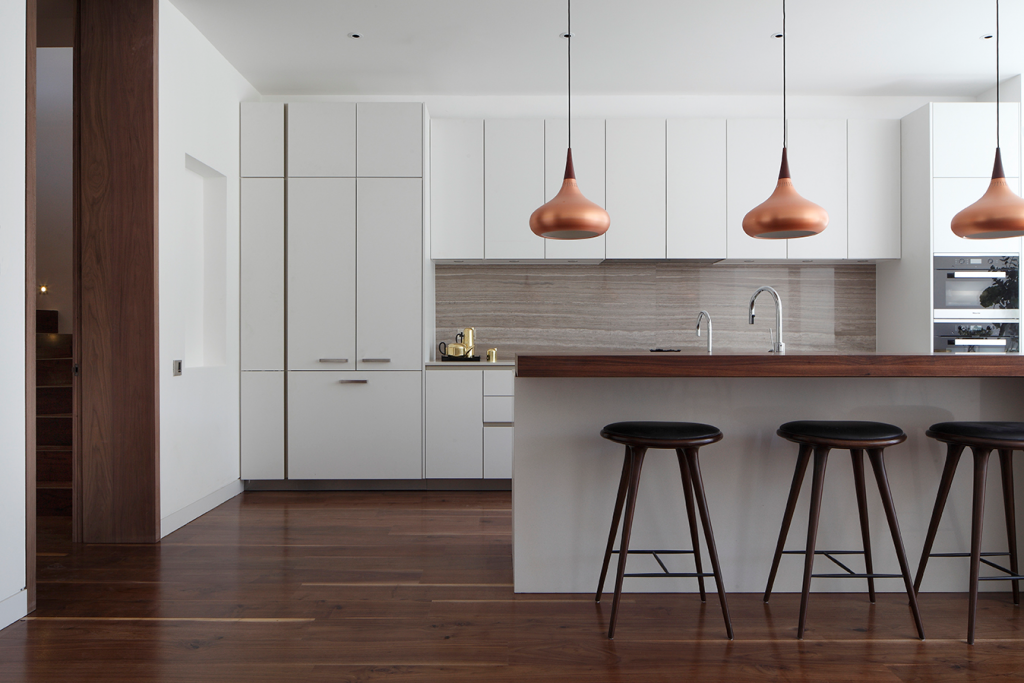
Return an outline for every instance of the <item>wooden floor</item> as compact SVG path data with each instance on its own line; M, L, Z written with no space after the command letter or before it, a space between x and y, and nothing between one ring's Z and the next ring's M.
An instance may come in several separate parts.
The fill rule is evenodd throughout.
M736 641L725 640L721 614L712 594L703 606L696 595L624 595L616 641L605 639L610 600L595 605L590 595L515 595L512 590L510 493L470 493L244 493L154 546L75 546L63 541L66 521L41 520L38 610L0 633L0 681L391 681L396 682L651 681L1018 681L1024 679L1024 617L1006 593L984 595L979 608L978 643L966 645L966 595L922 594L921 605L928 641L917 641L905 596L883 593L873 607L862 594L813 594L804 642L794 640L799 596L777 594L766 607L758 595L730 595Z

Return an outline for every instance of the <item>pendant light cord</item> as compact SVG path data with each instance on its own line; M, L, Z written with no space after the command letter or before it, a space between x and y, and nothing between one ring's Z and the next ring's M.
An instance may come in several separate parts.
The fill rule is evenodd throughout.
M571 150L571 40L572 36L571 27L571 0L567 0L567 31L566 35L567 43L567 112L568 134L568 146Z
M996 46L996 78L997 130L997 150L1000 146L1000 75L999 52L999 0L996 0L996 32L995 36Z
M783 48L783 102L784 118L783 122L784 134L784 149L788 147L788 134L787 111L787 95L786 91L787 87L786 76L786 41L787 37L786 30L786 2L783 0L782 5L783 30L782 34Z

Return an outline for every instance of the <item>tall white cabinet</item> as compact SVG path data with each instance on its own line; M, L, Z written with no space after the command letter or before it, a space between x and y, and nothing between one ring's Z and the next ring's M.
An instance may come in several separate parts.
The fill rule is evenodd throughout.
M257 176L242 178L242 479L420 479L423 475L422 437L423 109L419 103L323 103L275 104L242 105L242 155Z

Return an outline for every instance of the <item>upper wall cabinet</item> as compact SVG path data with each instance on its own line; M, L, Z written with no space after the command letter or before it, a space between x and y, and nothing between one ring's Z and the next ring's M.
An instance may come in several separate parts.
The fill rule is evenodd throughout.
M669 259L724 259L727 255L726 224L727 219L726 128L726 119L672 119L667 122L666 137L667 156L666 161L667 217L666 254Z
M848 144L848 197L847 202L848 258L859 260L899 259L901 255L901 132L899 120L868 120L850 119L847 126Z
M933 178L991 178L996 141L996 112L994 103L937 103L932 105ZM1020 106L1016 103L1007 103L1000 106L1000 131L1002 160L1006 177L1018 177L1020 172L1019 153L1020 124L1019 113Z
M288 105L288 176L293 177L354 177L356 173L356 105L351 103L294 103Z
M606 234L606 257L610 259L662 259L666 257L665 236L666 219L665 188L665 119L615 119L606 121L606 207L612 219L612 226Z
M243 102L241 106L240 121L240 176L245 177L284 177L284 165L285 105L281 103Z
M749 260L764 259L784 259L788 256L786 240L768 240L751 238L742 229L743 218L752 209L768 199L776 187L780 167L782 147L782 121L777 119L732 119L727 122L728 134L727 156L728 194L728 223L727 234L729 258ZM803 194L802 178L796 178L796 188Z
M789 126L789 142L788 157L796 188L803 197L825 208L829 215L828 227L818 235L790 240L788 246L788 258L805 260L820 259L846 259L847 252L847 120L791 120Z
M572 148L577 184L586 198L598 205L605 207L605 121L601 119L579 119L572 122ZM545 160L545 202L550 201L562 188L568 145L568 123L565 118L546 120L544 138ZM545 259L570 260L604 260L606 236L594 238L573 240L544 239Z
M423 106L419 103L357 103L356 108L356 168L358 177L422 177Z
M544 239L534 234L529 227L529 219L534 210L544 203L544 121L537 119L499 119L485 121L484 208L484 234L485 258L505 260L544 259Z
M484 123L482 119L433 119L430 123L430 184L431 258L435 260L475 260L484 258Z

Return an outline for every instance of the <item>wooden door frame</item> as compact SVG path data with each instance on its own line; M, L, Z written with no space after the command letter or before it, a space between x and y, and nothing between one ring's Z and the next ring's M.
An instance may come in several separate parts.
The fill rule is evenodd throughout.
M26 0L26 93L25 184L25 301L26 324L25 365L26 391L25 397L26 431L26 578L27 612L34 612L36 605L36 353L35 349L36 331L36 119L37 0Z

